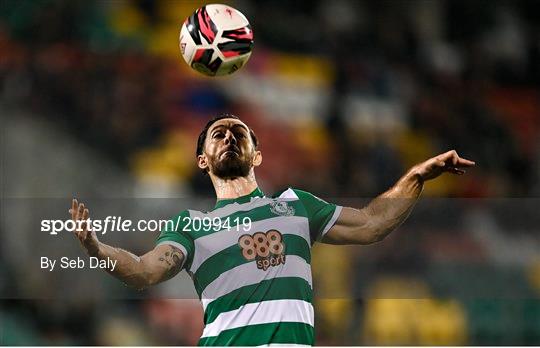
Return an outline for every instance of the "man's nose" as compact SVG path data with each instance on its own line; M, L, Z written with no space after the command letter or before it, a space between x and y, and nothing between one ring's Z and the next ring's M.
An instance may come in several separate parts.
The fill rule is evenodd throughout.
M228 129L225 135L225 142L227 145L230 144L236 144L236 139L233 133L229 130Z

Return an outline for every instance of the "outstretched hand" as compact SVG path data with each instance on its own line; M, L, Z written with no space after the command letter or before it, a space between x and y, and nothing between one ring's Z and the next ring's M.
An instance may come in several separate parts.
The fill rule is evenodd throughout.
M464 174L465 170L461 168L471 167L475 165L475 162L460 157L455 150L452 150L434 157L413 167L414 172L419 175L422 179L424 181L430 180L436 178L445 172L447 172L458 175Z
M89 255L93 256L97 255L99 248L99 242L96 235L94 231L89 228L87 221L89 218L89 210L85 207L84 203L79 203L75 197L72 201L72 205L69 211L74 222L80 224L80 229L78 224L74 232L81 244Z

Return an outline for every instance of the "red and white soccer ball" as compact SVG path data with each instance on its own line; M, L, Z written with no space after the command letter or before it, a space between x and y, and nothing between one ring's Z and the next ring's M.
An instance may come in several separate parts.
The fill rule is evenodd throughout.
M198 9L185 20L180 32L180 49L183 57L190 67L207 76L216 76L232 74L243 66L250 57L253 46L253 33L246 17L239 11L229 6L220 4L209 4Z

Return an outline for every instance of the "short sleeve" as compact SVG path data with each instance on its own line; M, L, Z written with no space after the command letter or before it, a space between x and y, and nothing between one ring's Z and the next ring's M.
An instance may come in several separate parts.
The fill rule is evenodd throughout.
M310 231L312 242L321 240L328 231L335 223L341 213L342 207L325 201L308 192L300 190L294 189L293 190L299 198L307 212L307 216L309 221Z
M177 216L168 221L165 228L161 232L159 236L156 240L156 245L169 244L179 248L184 253L185 259L183 268L189 269L189 267L193 258L194 250L194 243L192 237L187 232L183 231L183 227L190 215L187 210L181 213Z

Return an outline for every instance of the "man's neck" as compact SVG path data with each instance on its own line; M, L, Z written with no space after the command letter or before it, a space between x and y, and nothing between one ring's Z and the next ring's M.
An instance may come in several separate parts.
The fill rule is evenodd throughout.
M227 199L233 199L247 195L254 191L258 186L255 177L253 169L249 173L246 177L240 177L232 179L223 179L215 176L211 174L210 175L216 194L218 200Z

